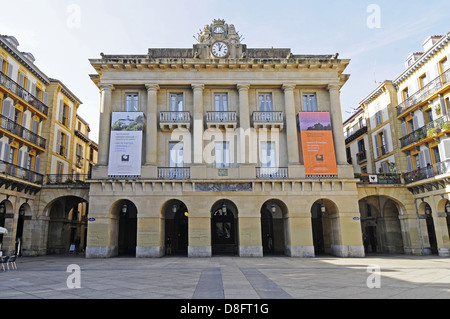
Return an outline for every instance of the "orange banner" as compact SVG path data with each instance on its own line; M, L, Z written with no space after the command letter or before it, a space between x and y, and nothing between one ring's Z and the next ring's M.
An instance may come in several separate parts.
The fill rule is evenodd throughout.
M299 112L299 119L304 161L305 171L305 176L324 177L335 177L337 174L337 170L331 124L329 112Z

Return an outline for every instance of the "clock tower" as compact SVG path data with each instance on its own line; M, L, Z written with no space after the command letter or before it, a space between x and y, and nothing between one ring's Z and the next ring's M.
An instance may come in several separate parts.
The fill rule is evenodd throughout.
M223 19L216 19L209 25L205 25L203 29L198 36L198 42L200 43L194 45L194 53L196 57L204 59L232 59L241 58L247 46L240 44L240 37L233 24L227 25Z

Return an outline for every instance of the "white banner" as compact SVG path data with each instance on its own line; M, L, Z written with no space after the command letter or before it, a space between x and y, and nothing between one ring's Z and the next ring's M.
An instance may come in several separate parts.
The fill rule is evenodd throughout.
M142 149L142 140L144 120L143 112L112 112L112 119L109 155L108 174L110 176L141 176Z

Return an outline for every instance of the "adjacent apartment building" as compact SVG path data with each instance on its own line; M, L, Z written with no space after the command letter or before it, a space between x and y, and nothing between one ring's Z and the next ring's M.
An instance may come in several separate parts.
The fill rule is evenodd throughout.
M349 61L334 55L299 55L286 48L250 48L242 42L234 26L220 19L204 26L192 49L152 48L142 54L126 55L103 55L90 61L96 72L91 78L101 91L99 146L99 157L90 181L87 257L109 257L126 254L139 257L158 257L173 253L194 257L221 254L235 254L241 256L261 256L272 254L306 257L327 253L343 256L364 256L358 205L357 187L352 166L347 163L340 103L340 89L349 77L344 73Z
M82 103L61 81L51 78L42 72L35 64L35 59L31 53L20 51L18 40L12 36L0 35L0 184L0 226L8 230L7 234L0 235L1 250L6 254L19 253L26 255L35 255L68 250L73 239L64 239L66 234L74 233L81 237L83 230L76 223L81 224L83 214L72 214L79 202L87 202L65 186L71 186L81 175L86 181L89 168L95 164L97 145L87 137L86 123L78 125L77 109ZM81 150L83 161L79 158ZM92 154L86 155L92 148ZM79 209L86 212L86 208ZM54 249L55 245L61 248ZM84 161L89 158L89 163Z
M450 32L443 36L429 36L423 43L423 52L416 52L409 55L405 63L405 71L392 81L386 81L381 84L360 103L358 112L345 121L345 129L351 133L351 126L356 120L367 123L367 129L357 136L349 135L346 141L349 160L357 159L359 150L353 145L359 141L369 142L365 149L370 153L371 166L359 161L354 162L355 171L366 186L360 184L360 190L370 184L394 184L408 190L413 196L408 202L415 207L422 255L432 253L448 257L450 247L449 236L450 222L449 179L450 141L449 134L450 126L449 115L450 79L449 75L450 47ZM402 225L403 232L410 229ZM365 208L361 209L363 220Z

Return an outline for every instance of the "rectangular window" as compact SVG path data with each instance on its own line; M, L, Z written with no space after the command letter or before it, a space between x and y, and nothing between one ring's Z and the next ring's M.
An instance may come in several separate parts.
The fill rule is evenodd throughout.
M56 180L58 182L62 182L62 177L64 168L64 164L62 162L58 161L57 163Z
M259 105L259 111L265 112L264 111L270 112L273 111L272 97L272 93L261 93L258 95Z
M170 142L169 145L169 167L184 167L184 160L183 143L181 142Z
M261 142L260 146L261 148L260 152L260 156L261 166L264 167L277 167L276 157L275 142Z
M214 96L214 110L217 111L228 111L228 94L226 93L215 93Z
M304 111L317 111L317 103L316 94L314 93L307 93L303 94L303 101Z
M432 150L434 159L434 163L438 163L441 162L440 157L439 148L437 147L436 147L432 148Z
M423 75L419 77L419 88L422 89L427 83L427 79L426 74L423 74Z
M183 93L171 93L170 96L170 111L175 112L180 112L184 110L183 107Z
M128 112L132 112L139 111L139 97L138 93L127 93L125 97L125 111Z
M215 145L215 160L216 166L217 168L221 168L230 167L230 150L229 143L227 142L216 142Z
M57 138L56 153L62 156L67 156L66 152L67 146L66 148L67 140L67 136L62 131L58 131Z
M449 68L449 63L447 58L444 58L444 59L440 61L439 66L440 72L443 73Z
M376 126L377 126L381 125L383 121L382 120L382 114L381 110L377 112L376 112L375 116L376 120Z
M408 99L409 97L409 93L408 88L405 88L402 92L403 99L404 101Z

